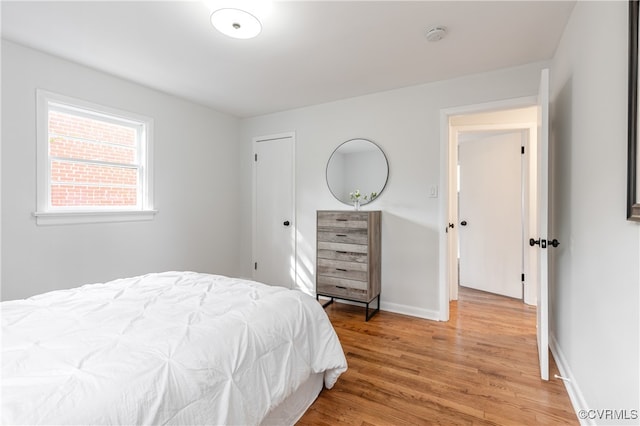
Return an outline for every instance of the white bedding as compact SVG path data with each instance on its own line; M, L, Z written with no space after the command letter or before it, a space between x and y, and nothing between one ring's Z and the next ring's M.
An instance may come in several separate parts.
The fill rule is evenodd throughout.
M79 287L75 289L51 292L24 300L1 302L2 335L1 424L137 424L242 425L259 424L268 412L291 394L312 374L324 372L325 386L330 389L347 366L340 343L323 309L313 298L300 292L227 277L186 272L168 272Z

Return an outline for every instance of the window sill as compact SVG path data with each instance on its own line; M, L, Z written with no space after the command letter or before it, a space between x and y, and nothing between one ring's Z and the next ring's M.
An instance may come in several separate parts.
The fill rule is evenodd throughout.
M78 224L98 223L119 222L142 221L148 221L153 219L158 212L157 210L145 210L143 211L115 211L93 212L72 212L68 211L62 212L34 212L33 215L35 216L37 225L55 225Z

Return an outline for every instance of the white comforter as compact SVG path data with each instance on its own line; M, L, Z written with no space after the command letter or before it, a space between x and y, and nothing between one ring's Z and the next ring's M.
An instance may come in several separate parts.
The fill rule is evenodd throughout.
M312 373L324 372L325 387L331 388L341 373L346 370L346 360L337 336L321 306L312 298L300 292L227 277L186 272L167 272L52 292L25 300L2 302L2 400L0 409L2 424L112 424L127 425L150 424L258 424L269 411L293 392Z

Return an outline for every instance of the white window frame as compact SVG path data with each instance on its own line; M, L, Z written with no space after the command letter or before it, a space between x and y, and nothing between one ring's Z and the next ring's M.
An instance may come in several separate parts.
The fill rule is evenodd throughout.
M38 89L36 93L37 145L37 209L34 213L37 225L47 225L133 221L152 220L157 212L154 208L153 193L153 119L141 115ZM138 145L138 200L136 206L78 206L56 207L51 205L50 198L51 191L48 120L50 110L69 111L79 115L131 126L140 126Z

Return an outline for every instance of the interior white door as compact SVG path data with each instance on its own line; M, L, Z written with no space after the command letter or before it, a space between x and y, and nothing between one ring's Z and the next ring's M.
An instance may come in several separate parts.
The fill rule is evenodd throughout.
M296 268L295 252L294 183L293 165L294 157L294 136L286 136L258 139L254 140L254 230L253 235L254 272L253 278L257 281L289 288L295 287Z
M459 233L460 267L459 279L460 285L493 293L521 299L523 295L522 291L522 261L523 239L522 204L522 159L521 148L524 136L522 130L511 130L496 132L476 132L459 135L458 155L460 171L459 214Z
M538 98L538 168L537 179L538 233L536 238L539 242L533 246L539 252L539 265L537 289L537 339L541 377L544 381L549 379L548 338L548 254L546 241L548 230L548 201L549 183L548 174L549 138L549 69L543 69L541 75Z

